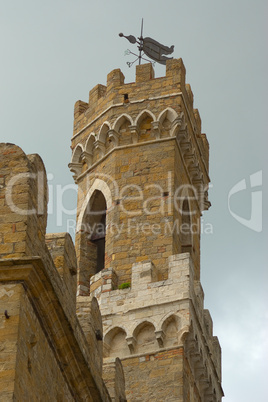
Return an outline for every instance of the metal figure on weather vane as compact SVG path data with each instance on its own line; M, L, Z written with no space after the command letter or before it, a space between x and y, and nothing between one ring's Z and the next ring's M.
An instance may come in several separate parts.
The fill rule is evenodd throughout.
M161 44L153 39L149 37L143 38L143 20L142 18L141 31L141 35L137 39L132 35L126 36L122 33L118 33L120 37L125 37L129 42L133 44L137 43L138 45L139 54L138 55L132 52L128 49L125 53L126 55L131 54L135 55L137 58L132 62L127 62L127 64L130 68L138 59L141 65L141 60L145 60L150 62L152 61L143 57L144 54L154 61L155 62L166 65L166 60L172 59L172 57L168 57L164 56L173 53L174 49L174 44L170 47L165 46Z

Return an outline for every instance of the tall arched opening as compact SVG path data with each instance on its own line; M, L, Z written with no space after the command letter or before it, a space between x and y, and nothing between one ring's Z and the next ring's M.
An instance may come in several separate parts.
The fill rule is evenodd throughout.
M184 198L182 205L181 214L182 214L181 223L181 249L182 253L187 252L191 253L192 251L192 233L191 216L191 212L189 207L189 203L187 198Z
M90 277L101 271L105 266L105 248L106 226L106 217L107 205L106 200L102 191L95 189L92 193L83 212L83 217L79 225L76 235L76 246L78 262L78 284L79 294L84 295L89 294L90 290Z
M92 270L92 274L95 274L103 269L105 265L105 246L106 224L106 213L107 207L105 198L102 192L98 190L95 190L91 197L86 211L85 218L85 224L88 237L87 241L90 248L95 247L95 258L94 265Z

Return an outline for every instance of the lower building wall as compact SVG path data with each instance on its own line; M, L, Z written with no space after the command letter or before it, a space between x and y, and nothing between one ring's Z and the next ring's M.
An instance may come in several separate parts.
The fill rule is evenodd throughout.
M0 304L2 309L6 310L9 318L3 317L0 331L2 376L1 383L1 400L6 401L36 401L44 400L58 401L60 400L69 401L75 400L71 394L65 379L55 357L55 353L50 346L46 336L46 328L42 328L25 291L21 284L2 284L0 289L1 299Z
M26 293L23 293L21 299L20 320L18 338L18 347L16 367L15 387L14 392L15 400L24 401L31 401L46 400L55 401L59 400L70 401L74 401L62 372L55 357L55 353L49 345L46 335L46 328L42 328L38 320Z
M13 400L15 376L17 349L18 330L19 324L20 305L21 293L23 292L23 288L21 284L0 283L0 309L1 313L0 320L0 391L2 401L9 401Z
M221 401L222 391L220 384L220 347L213 335L212 321L209 312L203 308L203 292L200 282L194 280L193 265L189 252L168 257L169 271L168 280L158 282L155 266L150 262L134 264L132 268L131 286L125 289L115 289L115 273L111 268L102 271L91 278L92 292L98 299L102 315L104 332L104 354L107 363L118 356L122 361L126 383L126 396L129 401L159 401L210 402ZM85 296L79 296L77 303L81 303Z
M184 401L183 396L183 347L172 349L166 351L122 359L126 384L126 396L128 401Z

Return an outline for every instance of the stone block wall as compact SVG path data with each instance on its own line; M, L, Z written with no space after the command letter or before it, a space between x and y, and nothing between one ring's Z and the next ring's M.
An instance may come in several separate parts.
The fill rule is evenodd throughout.
M204 295L200 281L200 216L211 205L207 199L209 146L205 135L202 131L200 114L193 106L193 95L190 85L185 83L185 68L181 59L167 60L165 77L155 79L152 64L136 66L136 82L125 85L123 73L118 68L107 75L107 85L97 85L90 92L88 102L77 101L74 112L74 134L72 138L72 159L69 165L78 187L76 247L67 233L46 234L47 207L48 200L46 174L42 159L37 155L25 155L20 148L12 144L0 144L0 397L4 400L49 400L128 401L159 400L201 402L219 402L223 395L221 384L221 348L217 337L213 335L213 324L209 311L204 309ZM181 230L182 225L194 226L196 230L188 235ZM103 250L105 254L104 270L100 263ZM98 225L106 227L103 231L98 231ZM181 193L176 193L180 186L184 186Z
M163 401L175 401L186 402L183 391L184 387L183 369L184 365L183 348L178 348L159 352L150 352L143 356L132 357L126 358L122 358L122 362L124 369L126 379L127 399L129 401L150 401L154 402ZM195 402L195 400L191 398L191 402Z
M104 354L107 362L112 362L115 357L120 357L124 368L127 396L127 400L156 400L167 391L170 396L168 400L195 401L210 402L209 392L216 393L218 402L222 396L220 368L221 364L220 349L217 339L213 336L212 323L208 310L204 310L203 301L203 292L199 281L194 279L194 270L190 255L186 253L169 257L168 278L162 281L158 280L156 267L150 262L134 264L132 270L131 287L124 289L114 289L116 281L111 279L115 275L112 269L106 269L91 278L92 294L98 299L103 320L104 336ZM78 296L78 303L83 300L84 296Z
M125 393L125 380L123 368L120 359L117 358L112 362L104 364L103 369L103 376L105 383L111 397L112 402L113 401L125 402L127 401Z
M129 401L160 400L199 402L220 402L223 395L221 387L221 352L217 337L213 336L212 322L208 310L204 310L204 295L200 281L200 219L203 211L209 209L208 192L209 177L208 173L209 145L202 128L199 112L194 106L194 98L190 85L185 83L185 68L181 59L167 60L165 77L156 78L151 64L137 66L135 83L124 84L124 76L118 68L107 75L107 85L97 85L89 92L89 103L78 101L75 106L71 161L69 165L78 187L76 246L78 260L78 279L77 306L84 311L92 296L98 299L103 320L103 331L105 364L113 364L119 356L122 360L126 382L126 396ZM105 222L105 249L100 249L95 241L98 225ZM104 267L98 265L98 251L105 251Z
M49 252L53 260L55 266L60 276L61 280L64 285L61 290L62 290L62 303L68 301L68 305L71 310L70 317L75 317L76 305L77 273L77 262L75 250L73 242L71 236L67 233L55 233L53 234L46 234L45 238L45 242Z
M97 272L96 261L96 250L90 239L97 221L90 211L94 196L99 192L104 195L106 206L105 268L113 267L117 274L119 283L130 282L132 264L150 259L158 269L159 280L168 278L168 256L187 251L191 251L196 279L200 279L200 215L210 205L207 199L208 173L208 145L205 134L201 134L201 120L197 109L193 109L193 96L190 86L185 84L185 68L181 59L167 61L165 77L155 79L151 64L137 66L135 83L125 84L122 72L118 69L113 71L107 76L107 87L98 85L90 92L89 103L78 101L75 108L74 134L72 140L72 158L69 166L78 185L76 248L78 259L78 282L80 294L89 294L89 277ZM184 197L189 201L190 223L195 233L183 236L182 229L185 224L182 214Z
M48 200L46 174L42 159L37 155L31 155L27 157L21 149L13 144L0 144L0 169L1 173L0 198L0 258L21 257L27 255L38 255L42 251L45 236L47 216L47 204Z
M14 386L14 392L13 396L14 400L26 401L47 400L55 400L62 399L66 401L74 401L73 391L69 388L68 383L64 377L64 373L59 365L51 347L47 336L39 321L27 294L24 290L20 302L19 327L16 335L17 347Z
M13 397L16 371L17 342L20 312L20 301L23 289L21 284L7 283L0 283L0 309L1 313L0 328L0 362L1 366L0 383L0 390L1 399L5 401L11 401Z
M0 196L1 207L0 224L0 391L0 399L4 401L14 400L27 401L47 400L86 401L111 401L102 377L102 351L103 347L102 322L97 300L93 298L88 302L86 311L81 311L78 318L76 314L76 256L74 246L69 235L65 233L61 234L46 235L47 200L47 184L45 171L41 158L36 155L26 156L21 149L13 144L0 144L0 177L1 181ZM122 382L119 372L115 372L115 384Z

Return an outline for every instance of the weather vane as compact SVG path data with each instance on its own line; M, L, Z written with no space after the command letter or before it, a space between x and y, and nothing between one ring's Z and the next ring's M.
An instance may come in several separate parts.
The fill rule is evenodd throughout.
M153 64L157 62L165 65L167 60L172 59L172 57L168 57L164 56L173 53L174 49L174 44L170 47L165 46L161 44L153 39L149 37L143 38L143 20L142 18L141 31L141 35L137 39L132 35L126 36L122 33L118 33L120 37L125 37L129 42L133 44L137 43L138 45L139 54L135 54L128 49L125 53L125 55L132 54L137 57L134 61L126 63L130 68L138 59L140 65L142 60L151 62L151 60L144 58L144 54L154 61Z

